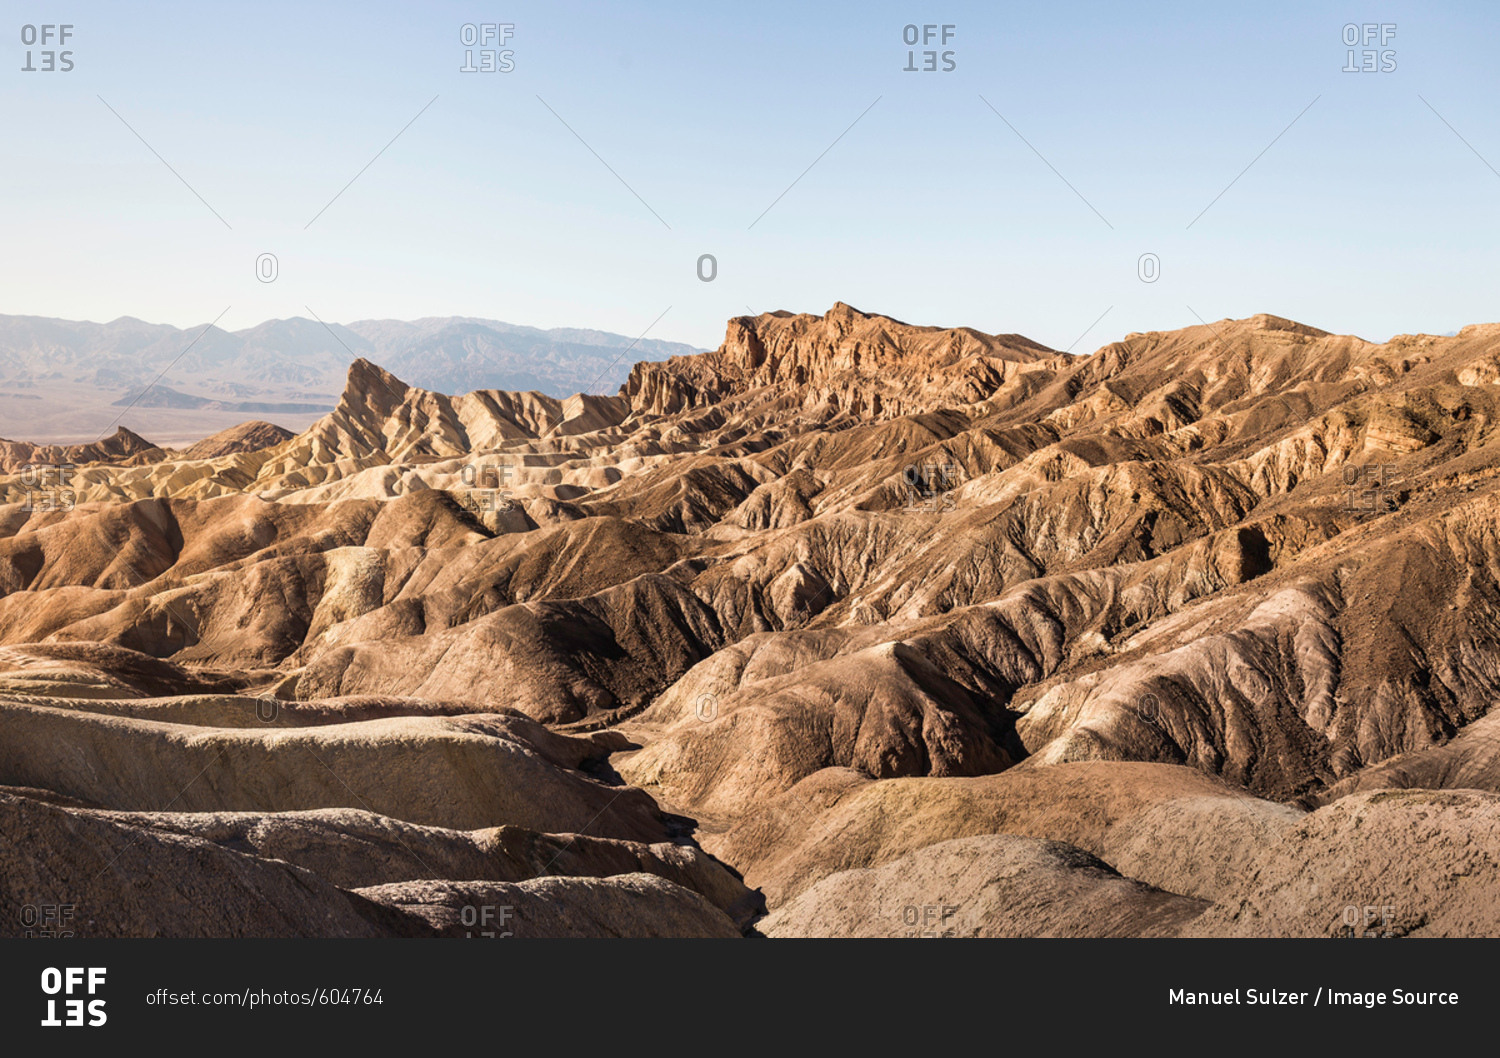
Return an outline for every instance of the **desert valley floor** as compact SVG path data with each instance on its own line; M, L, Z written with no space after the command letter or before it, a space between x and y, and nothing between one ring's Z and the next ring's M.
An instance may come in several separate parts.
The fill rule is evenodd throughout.
M1372 343L1266 315L1128 337L1077 357L1014 336L909 325L839 304L822 316L778 312L732 319L719 350L636 365L618 395L436 394L356 360L338 407L299 435L256 421L176 451L124 430L88 446L0 441L0 934L22 934L28 907L68 905L77 936L1177 936L1500 935L1500 541L1500 324Z

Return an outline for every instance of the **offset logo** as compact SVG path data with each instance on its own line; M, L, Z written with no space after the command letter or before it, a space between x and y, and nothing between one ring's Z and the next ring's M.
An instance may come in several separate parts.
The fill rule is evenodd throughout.
M903 27L903 41L908 47L907 63L902 72L952 72L957 68L953 50L915 50L919 43L926 49L935 44L944 49L956 35L956 24L925 24L921 26L910 24ZM939 60L943 63L940 69Z
M29 904L22 907L20 915L24 938L51 939L61 939L74 937L73 922L77 908L72 904L47 904L35 905Z
M513 467L507 464L466 464L461 469L460 476L474 500L476 509L487 512L505 512L519 507L518 503L512 500L510 492L506 485L512 475ZM485 487L492 481L494 487Z
M1393 23L1373 24L1346 24L1342 29L1342 39L1347 49L1347 60L1342 72L1351 73L1386 73L1395 71L1397 66L1395 49L1388 46L1396 33L1397 26Z
M71 487L69 476L76 467L73 463L58 464L26 464L22 469L21 477L25 496L23 512L70 511L76 504L76 494Z
M1396 486L1401 483L1396 468L1389 464L1349 465L1342 467L1342 475L1345 488L1345 508L1348 512L1358 514L1381 514L1395 511L1399 506L1399 495Z
M62 50L73 36L73 25L26 25L21 26L21 42L26 47L24 64L21 68L21 72L70 72L74 69L73 50Z
M909 929L905 936L912 938L951 938L959 935L955 923L950 922L961 908L957 905L944 905L904 905L901 912L903 924Z
M1351 904L1342 910L1342 922L1345 929L1341 936L1374 939L1389 939L1397 936L1392 927L1392 917L1398 909L1395 905L1367 905L1362 908Z
M956 509L956 498L950 494L962 481L961 477L962 469L956 462L948 461L908 465L903 472L903 484L907 499L904 509L908 511L929 511L935 513Z
M64 969L50 967L43 970L41 977L41 989L46 998L46 1015L39 1023L44 1027L99 1027L107 1022L106 1002L103 998L85 999L84 995L95 996L106 980L106 967L68 967ZM60 995L68 998L54 998Z
M460 30L460 41L465 47L465 61L459 72L493 72L508 73L514 71L514 50L505 46L514 34L514 24L504 23L465 23ZM477 48L479 59L478 66L474 62Z
M465 930L465 937L471 939L475 937L492 938L509 938L514 936L513 931L506 926L513 916L514 907L510 905L466 905L461 910L460 917Z

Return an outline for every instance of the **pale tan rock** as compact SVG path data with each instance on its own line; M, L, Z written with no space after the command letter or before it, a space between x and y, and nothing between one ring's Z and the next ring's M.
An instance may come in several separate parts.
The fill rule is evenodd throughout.
M1163 892L1120 876L1102 861L1070 845L1028 838L994 835L956 839L931 845L879 867L837 873L816 884L757 924L770 937L819 937L942 938L1170 936L1204 912L1206 902Z
M546 877L518 883L426 881L395 883L357 890L357 895L424 921L440 936L471 939L647 938L738 938L741 932L724 914L699 895L654 875L635 873L600 879Z

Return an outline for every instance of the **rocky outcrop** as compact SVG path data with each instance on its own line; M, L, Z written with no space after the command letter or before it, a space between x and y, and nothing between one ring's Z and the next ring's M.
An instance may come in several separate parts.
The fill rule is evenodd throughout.
M1204 912L1205 902L1156 890L1125 878L1093 856L1065 844L1011 836L988 835L936 843L878 868L841 872L823 880L771 914L759 927L769 937L853 937L918 938L1170 936Z
M257 451L283 443L295 436L291 431L267 422L254 421L242 424L212 435L181 451L180 458L188 460L215 459L223 456Z
M122 462L135 458L148 458L165 454L161 449L125 427L117 427L112 435L107 438L84 444L34 444L29 442L0 439L0 473L22 476L36 488L51 488L62 482L64 487L71 481L73 468L100 462Z

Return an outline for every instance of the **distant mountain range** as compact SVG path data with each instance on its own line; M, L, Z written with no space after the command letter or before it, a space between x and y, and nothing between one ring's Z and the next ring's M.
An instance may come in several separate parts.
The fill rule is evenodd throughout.
M454 394L478 389L533 390L558 398L585 391L612 394L625 381L634 362L697 352L692 346L652 339L635 342L627 336L585 329L541 329L467 317L429 318L414 321L372 320L329 325L303 318L272 320L239 332L201 326L184 330L125 317L104 324L37 317L0 315L0 386L12 391L43 391L60 382L115 391L112 404L264 413L325 411L337 401L349 362L361 356L378 361L421 387Z

